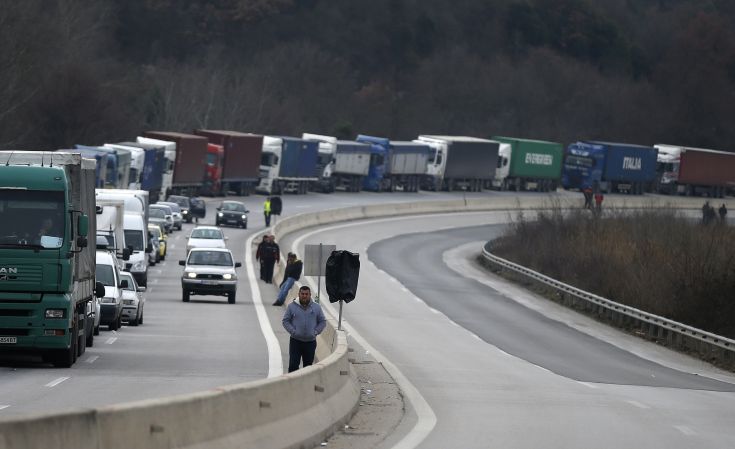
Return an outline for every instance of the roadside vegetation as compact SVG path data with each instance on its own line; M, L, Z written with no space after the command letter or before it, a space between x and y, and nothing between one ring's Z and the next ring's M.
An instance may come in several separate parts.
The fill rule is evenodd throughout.
M521 215L515 221L506 235L495 242L492 253L576 287L624 304L730 338L735 337L735 228L717 222L707 225L684 217L674 210L606 211L600 218L586 210L565 211L557 207L539 213L537 219L530 220Z

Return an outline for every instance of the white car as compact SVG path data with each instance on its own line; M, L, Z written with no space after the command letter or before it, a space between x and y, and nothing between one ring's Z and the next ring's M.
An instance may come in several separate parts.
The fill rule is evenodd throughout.
M241 262L234 262L230 251L222 248L196 248L189 252L186 260L180 260L179 264L185 267L181 280L183 293L182 298L183 302L190 302L190 295L206 295L227 296L229 304L234 304L236 300L237 282L236 268L241 267Z
M188 238L186 252L194 248L226 248L225 242L227 239L220 228L213 226L197 226L191 233Z
M101 298L100 324L108 326L110 331L120 329L122 313L122 293L120 279L120 274L115 256L109 251L98 250L96 253L96 269L95 280L103 285L105 290L104 297Z
M144 314L145 298L143 294L146 290L146 287L139 287L130 272L120 272L120 277L122 288L122 320L132 326L136 326L143 323Z

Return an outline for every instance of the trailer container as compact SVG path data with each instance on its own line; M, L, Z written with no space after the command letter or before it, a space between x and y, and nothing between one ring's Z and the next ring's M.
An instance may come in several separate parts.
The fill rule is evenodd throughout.
M427 144L407 141L391 141L386 138L363 135L358 135L357 142L371 144L371 167L368 178L365 179L364 188L376 191L395 191L399 189L409 192L418 192L421 180L426 173L427 164L431 150Z
M723 197L727 192L735 187L735 153L706 149L660 144L654 145L658 150L657 173L657 190L662 193L686 195L705 195L711 197Z
M144 137L173 142L176 144L176 157L170 194L193 196L204 194L211 194L218 191L221 180L218 176L218 171L221 175L221 156L215 147L209 147L207 137L175 132L155 131L144 132Z
M319 180L311 184L312 190L328 193L337 190L344 190L350 192L359 192L362 188L363 179L368 175L370 166L370 158L371 150L370 145L353 141L339 140L334 137L314 134L304 133L302 138L319 142L319 156L317 166L317 172L319 176Z
M533 190L541 192L555 191L561 178L562 163L564 150L560 143L500 136L496 136L491 139L506 145L502 148L495 177L493 181L493 187L502 190Z
M291 137L275 136L264 136L260 170L260 182L255 190L268 194L277 194L288 192L303 194L307 192L309 184L318 180L317 168L318 152L318 142Z
M495 173L499 149L499 143L491 140L463 136L422 135L413 141L428 145L431 149L428 157L426 174L422 179L422 188L426 190L445 190L449 191L461 189L471 191L481 191L483 184L490 184Z
M232 131L197 129L194 134L206 137L210 143L221 145L224 151L222 175L222 193L231 192L238 195L248 195L253 191L259 177L263 143L263 136Z

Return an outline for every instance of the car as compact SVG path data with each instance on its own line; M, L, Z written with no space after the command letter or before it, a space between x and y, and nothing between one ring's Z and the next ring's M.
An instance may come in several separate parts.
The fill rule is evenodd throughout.
M144 316L145 296L142 294L146 291L146 287L138 286L130 272L120 272L122 289L122 320L132 326L137 326L143 323Z
M249 212L244 203L237 201L223 201L219 207L217 207L217 214L215 220L215 225L219 226L223 224L230 224L244 228L247 228L248 220L248 214Z
M227 239L220 228L213 226L198 226L193 229L188 238L186 250L188 251L194 248L226 248L225 242Z
M167 241L168 237L161 229L159 225L151 224L148 227L149 232L153 233L153 239L158 241L158 247L157 258L156 262L160 261L165 259L167 252Z
M104 287L105 293L101 300L100 321L100 325L107 325L110 330L115 330L120 328L122 315L122 294L119 270L113 254L108 251L96 251L96 282L100 282Z
M156 203L157 204L164 205L170 207L172 211L173 223L173 227L178 230L182 230L183 222L182 210L180 206L176 203L172 202L166 202L160 201Z
M168 195L166 202L170 202L179 205L181 211L182 219L188 223L192 223L194 217L191 212L191 205L190 198L186 196L178 195Z
M234 304L236 300L237 282L236 268L241 266L241 262L233 262L232 253L226 248L195 248L188 252L187 260L180 260L179 264L185 267L181 278L182 288L182 302L190 302L190 295L208 295L227 296L229 304Z
M191 206L190 213L194 219L195 218L198 221L199 218L206 218L206 203L201 199L197 197L190 197L190 202Z
M155 204L149 206L149 224L157 224L161 226L163 230L167 233L171 233L173 226L173 212L168 206Z
M148 258L148 265L153 266L160 261L160 242L158 238L154 236L153 232L148 228L148 236L149 246L151 249L147 256ZM157 224L153 226L158 226Z

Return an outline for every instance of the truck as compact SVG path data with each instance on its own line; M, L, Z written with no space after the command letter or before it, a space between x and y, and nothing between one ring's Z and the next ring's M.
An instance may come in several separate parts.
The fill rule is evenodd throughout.
M566 189L580 189L590 188L595 191L608 192L621 192L631 194L640 194L653 189L656 176L656 170L657 150L652 147L630 144L594 141L580 141L570 144L566 149L562 172L562 186Z
M2 151L0 155L0 260L0 352L36 355L57 367L69 367L93 342L94 296L104 296L104 287L95 283L95 240L96 232L95 195L95 161L85 158L78 152Z
M657 170L657 191L664 194L695 195L702 195L721 198L731 189L735 188L735 153L714 150L662 144L654 145L658 149Z
M131 141L125 141L113 144L106 144L107 146L118 149L125 149L133 154L133 161L131 164L131 171L136 177L133 189L140 190L145 190L149 192L149 199L152 204L163 198L163 179L167 166L167 160L165 156L165 148L159 145L142 143ZM130 188L129 184L126 186L119 186L118 188L123 189Z
M226 195L231 192L237 195L245 196L253 192L258 182L263 145L263 136L259 135L232 131L218 130L196 129L194 134L206 137L210 143L222 146L224 153L222 168L221 189L221 193Z
M308 133L303 133L302 139L319 142L318 152L317 171L319 179L310 186L312 190L327 193L333 192L337 189L349 192L361 192L364 178L369 174L371 150L371 145L354 141L339 140L335 137Z
M170 192L172 186L176 157L176 143L174 142L138 136L136 138L136 142L150 145L159 146L164 148L165 166L162 177L161 190L161 198L167 198Z
M206 137L183 133L162 131L149 131L144 133L144 137L176 143L176 155L171 188L166 195L183 195L187 196L208 195L213 195L221 189L222 162L224 151L221 146L210 144Z
M88 148L94 148L100 151L108 153L107 162L107 177L104 187L111 188L127 188L129 182L129 178L132 155L130 150L125 148L115 148L107 145L99 147L85 147ZM77 144L76 148L84 148Z
M426 173L422 178L421 189L436 191L443 190L449 191L458 190L479 191L486 185L490 184L495 174L499 150L499 143L491 140L462 136L421 135L414 142L426 144L430 147Z
M318 180L317 170L318 148L318 142L293 137L277 136L264 136L260 169L260 182L256 188L258 192L277 195L286 192L301 194L307 193L310 183Z
M546 141L499 136L495 136L491 139L501 143L495 176L492 182L492 187L501 190L534 190L540 192L551 192L556 191L561 178L562 163L564 154L563 146L559 143Z
M106 187L108 176L107 177L108 167L108 152L100 151L98 147L93 147L77 145L75 150L85 158L91 159L95 161L95 175L94 184L96 188L102 188ZM71 150L56 150L56 152L63 152L65 153Z
M129 259L132 252L125 243L124 224L125 204L124 200L100 199L96 198L97 230L97 237L103 236L107 243L105 249L109 250L116 256L120 270L125 270L125 262Z
M386 138L364 135L358 135L357 142L370 144L372 150L369 173L363 184L364 189L374 191L397 191L400 187L403 191L415 192L419 190L422 178L426 175L429 156L431 149L427 144L407 141L392 141Z

